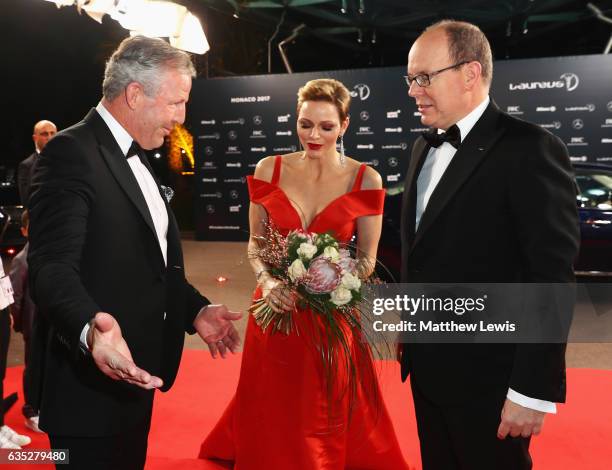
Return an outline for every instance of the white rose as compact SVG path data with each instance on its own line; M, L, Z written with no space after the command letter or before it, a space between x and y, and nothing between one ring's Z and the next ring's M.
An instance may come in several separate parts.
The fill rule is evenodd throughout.
M337 261L340 259L340 255L337 249L331 246L327 246L324 250L323 254L322 256L330 259L333 261Z
M304 265L300 259L296 259L288 268L288 272L290 279L294 282L304 276L307 272Z
M308 260L312 258L317 251L317 247L316 246L312 244L307 242L302 242L297 250L297 254L302 257L303 257Z
M361 283L360 279L356 276L348 272L343 275L341 285L345 288L351 290L357 290L361 287Z
M340 286L333 290L330 295L331 300L335 305L340 306L346 304L351 301L352 297L351 291L341 286Z

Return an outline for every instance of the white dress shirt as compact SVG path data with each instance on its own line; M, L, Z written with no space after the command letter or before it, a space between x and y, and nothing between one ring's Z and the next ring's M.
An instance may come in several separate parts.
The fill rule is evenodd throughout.
M136 154L129 156L126 155L132 144L133 139L130 135L112 115L100 102L96 107L96 110L108 127L119 146L123 154L127 156L127 161L143 195L150 213L164 261L167 266L167 243L168 215L165 204L162 198L157 185L153 177L147 168ZM81 333L80 337L81 345L88 349L88 345L86 339L90 324L86 324Z
M457 150L447 142L443 142L441 146L437 148L432 147L427 155L417 181L416 221L415 229L417 229L431 196L452 160ZM548 401L531 398L517 392L509 388L507 398L513 402L528 408L549 413L556 413L556 404ZM459 127L462 142L480 118L490 102L489 96L467 115L455 124ZM438 130L439 134L443 132Z

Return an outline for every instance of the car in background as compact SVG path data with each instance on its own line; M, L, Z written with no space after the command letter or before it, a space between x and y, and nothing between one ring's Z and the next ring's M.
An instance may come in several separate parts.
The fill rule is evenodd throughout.
M601 276L608 277L612 276L612 166L598 164L574 163L576 183L578 187L577 204L580 218L581 240L580 251L574 265L577 276Z
M612 166L602 164L574 163L577 196L577 204L580 220L581 241L579 253L574 264L575 274L580 277L612 277ZM383 229L379 245L377 274L386 282L399 282L401 266L400 217L403 186L399 185L386 189L385 210L383 217Z

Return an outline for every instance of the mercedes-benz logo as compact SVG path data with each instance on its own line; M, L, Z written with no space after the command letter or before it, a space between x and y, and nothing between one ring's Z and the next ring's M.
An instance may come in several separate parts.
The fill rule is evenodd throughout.
M253 123L256 125L261 125L263 121L262 117L259 115L257 115L253 117Z
M208 214L212 214L215 213L215 206L211 204L208 204L206 207L206 211Z
M388 165L391 167L397 167L399 163L398 159L395 157L390 157L388 160Z
M572 121L572 127L577 130L579 130L583 128L584 126L583 120L579 118L577 118Z
M231 140L236 140L238 136L237 132L233 130L230 130L228 133L228 138Z
M231 190L229 193L231 199L238 199L239 195L238 191L236 190Z
M214 152L213 153L213 148L210 146L206 146L205 149L205 155L208 156L212 156Z
M360 119L364 121L367 121L369 118L370 117L368 112L364 110L360 112Z
M380 163L378 159L373 159L371 163L373 167L378 167Z

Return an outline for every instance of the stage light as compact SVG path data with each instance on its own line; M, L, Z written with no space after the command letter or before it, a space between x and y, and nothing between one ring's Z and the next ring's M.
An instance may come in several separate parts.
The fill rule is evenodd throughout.
M176 172L179 173L193 170L195 163L193 151L194 150L193 137L185 127L177 123L168 137L169 145L168 162L171 169Z
M170 1L156 0L45 0L55 3L58 7L76 5L79 12L83 11L94 20L101 23L105 14L119 22L121 26L130 31L131 36L140 35L149 37L168 38L172 46L185 51L198 54L204 54L210 47L199 20L183 6Z

